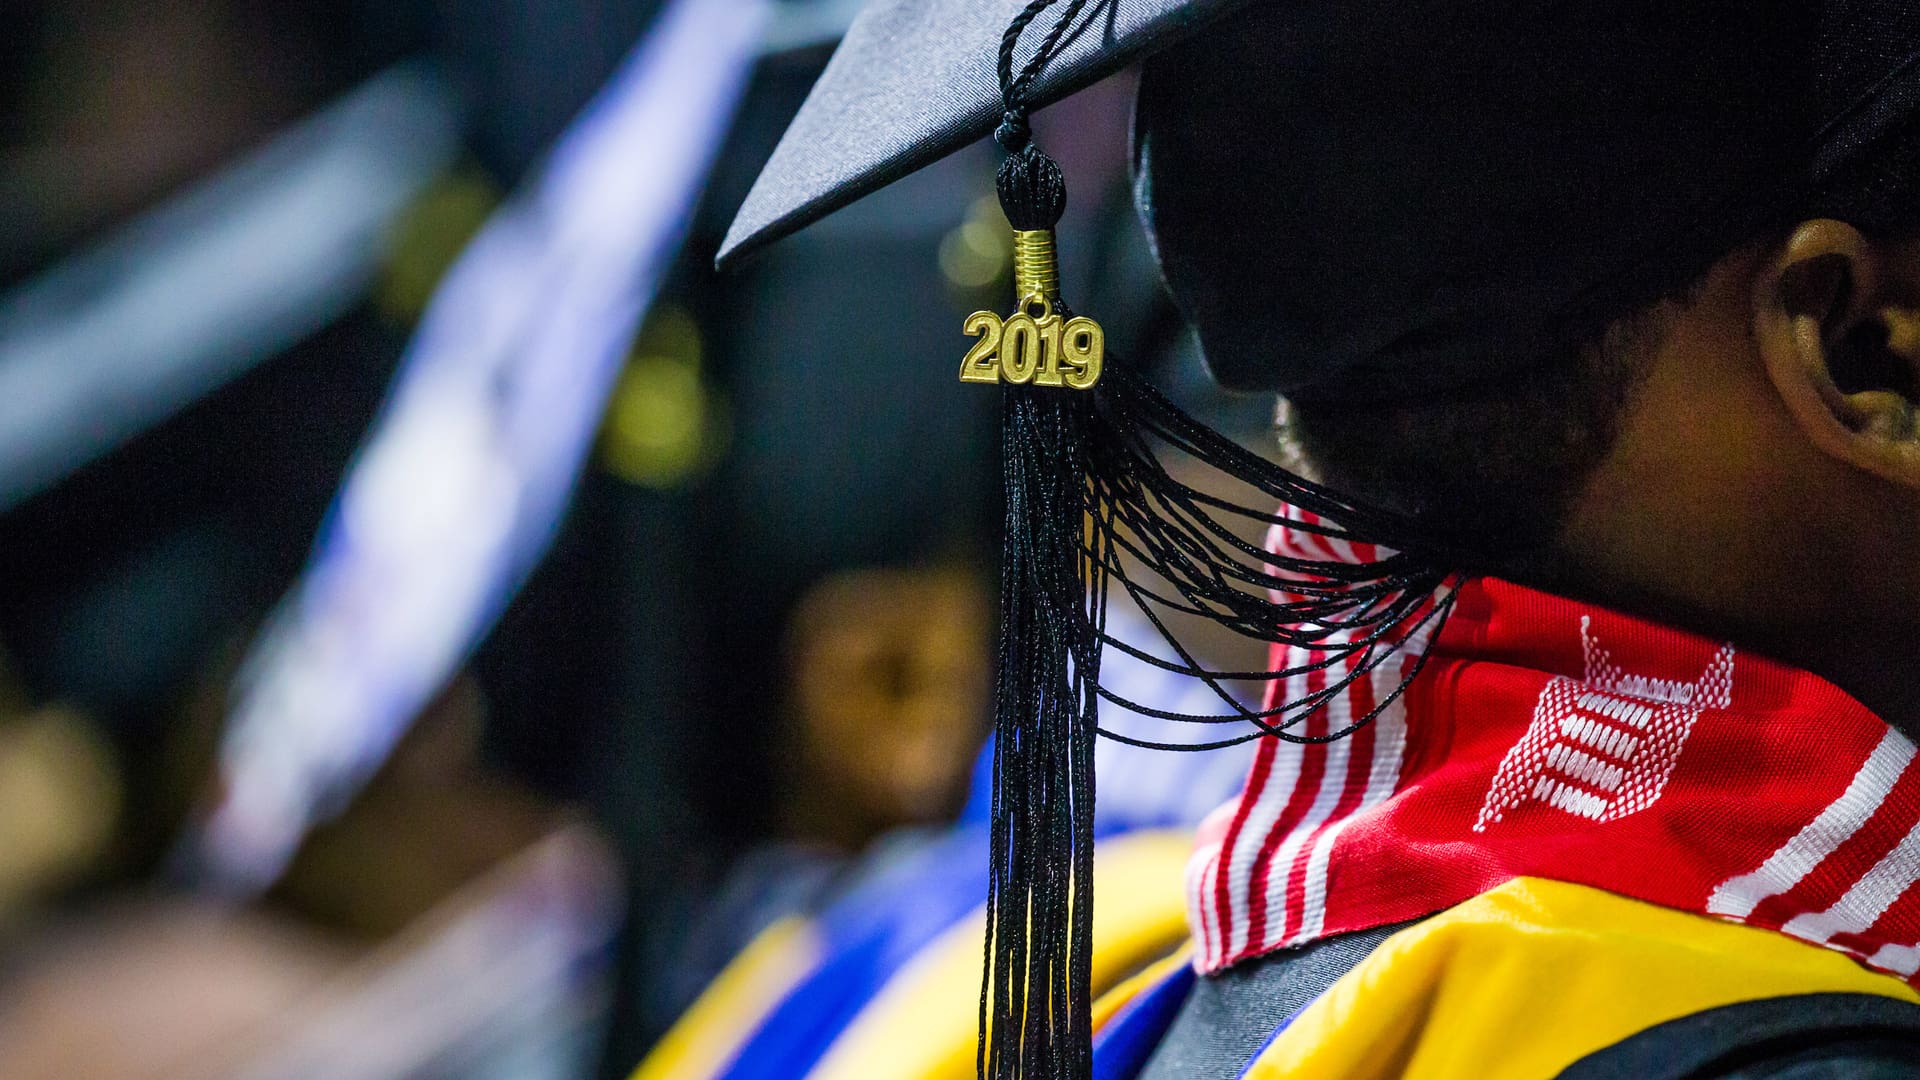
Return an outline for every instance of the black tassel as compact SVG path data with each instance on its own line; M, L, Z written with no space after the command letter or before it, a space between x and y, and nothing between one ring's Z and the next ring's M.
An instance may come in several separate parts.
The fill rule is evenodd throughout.
M1097 633L1089 606L1088 572L1099 572L1084 550L1089 395L1008 383L1001 388L1006 510L996 715L986 984L983 988L979 1075L997 1080L1089 1077L1094 739L1096 735ZM1066 188L1057 164L1028 141L1023 117L1011 110L999 134L1010 151L997 176L1002 207L1016 231L1052 230L1065 210Z

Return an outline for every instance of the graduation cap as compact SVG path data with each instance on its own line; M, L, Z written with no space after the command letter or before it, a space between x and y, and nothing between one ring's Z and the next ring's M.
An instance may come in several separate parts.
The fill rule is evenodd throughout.
M1111 584L1141 603L1181 660L1167 664L1220 688L1223 717L1164 716L1171 721L1248 722L1251 737L1337 739L1387 707L1307 737L1298 725L1398 650L1431 638L1451 607L1453 573L1485 565L1470 539L1361 504L1251 453L1171 406L1059 295L1049 233L1065 205L1065 178L1032 142L1028 114L1130 63L1144 63L1134 131L1137 198L1169 287L1223 384L1325 403L1402 400L1510 377L1692 279L1739 243L1795 216L1843 216L1865 226L1916 210L1912 181L1920 165L1920 7L1900 0L1273 0L876 0L854 24L740 211L719 256L724 265L991 132L1007 152L998 187L1017 239L1013 310L970 317L960 377L1002 394L1007 504L988 961L980 1071L982 1076L1087 1076L1092 768L1102 645L1147 655L1104 634L1104 599ZM1204 617L1261 640L1306 651L1326 688L1255 711L1236 706L1221 679L1286 680L1309 671L1210 672L1182 647L1155 610ZM1274 524L1381 553L1366 563L1265 552L1236 538L1234 518ZM1266 503L1243 506L1177 482L1160 462L1169 448L1207 463Z

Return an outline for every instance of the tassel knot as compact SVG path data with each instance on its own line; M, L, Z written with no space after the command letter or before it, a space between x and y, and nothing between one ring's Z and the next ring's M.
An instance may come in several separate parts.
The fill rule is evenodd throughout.
M1003 160L997 175L997 190L1002 207L1013 229L1021 231L1052 230L1065 213L1067 195L1066 186L1060 167L1052 158L1029 142L1018 151L1010 154Z
M1004 151L1010 154L1016 153L1028 146L1031 140L1031 127L1025 108L1009 108L1005 112L994 133L994 138Z

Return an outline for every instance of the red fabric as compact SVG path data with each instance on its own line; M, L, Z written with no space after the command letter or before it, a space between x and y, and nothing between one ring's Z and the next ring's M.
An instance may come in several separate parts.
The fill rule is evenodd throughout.
M1920 771L1913 745L1838 689L1814 676L1654 623L1489 579L1469 581L1414 687L1365 730L1333 744L1306 746L1267 740L1257 755L1244 796L1205 825L1189 870L1190 911L1201 971L1213 971L1271 950L1441 911L1521 875L1589 885L1661 905L1779 929L1913 980L1920 959ZM1365 713L1398 682L1410 657L1385 664L1305 726L1316 734ZM1275 687L1294 699L1319 687L1338 670Z

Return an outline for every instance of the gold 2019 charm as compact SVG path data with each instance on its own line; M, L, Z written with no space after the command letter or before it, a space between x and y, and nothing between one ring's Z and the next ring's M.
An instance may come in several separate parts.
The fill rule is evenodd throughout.
M962 360L959 377L962 382L1027 384L1085 390L1095 387L1101 375L1104 358L1104 331L1094 320L1081 316L1062 321L1045 294L1037 292L1025 296L1014 315L1003 319L992 311L978 311L967 317L962 331L979 339Z

